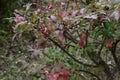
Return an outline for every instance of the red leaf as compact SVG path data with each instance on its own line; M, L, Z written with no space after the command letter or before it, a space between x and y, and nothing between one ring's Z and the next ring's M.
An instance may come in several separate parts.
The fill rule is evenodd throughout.
M59 38L58 36L59 40L61 40L65 39L64 34L63 36L63 31L61 29L59 32Z
M83 40L79 40L78 43L80 46L85 47L85 42Z
M106 45L106 47L110 47L108 48L112 47L112 42L108 42Z
M59 76L59 73L55 73L54 75L50 75L49 73L48 78L50 80L57 80Z
M81 37L82 40L86 40L87 36L84 32L83 34L82 32Z
M113 39L111 37L107 43L106 42L106 47L107 47L111 48L113 44Z
M51 80L56 80L52 75L48 75L48 79Z
M59 79L60 80L69 80L70 72L68 70L64 69L60 72Z
M59 73L56 73L52 76L57 80L59 76Z
M47 7L47 9L52 9L53 7L52 3L51 5L50 3Z

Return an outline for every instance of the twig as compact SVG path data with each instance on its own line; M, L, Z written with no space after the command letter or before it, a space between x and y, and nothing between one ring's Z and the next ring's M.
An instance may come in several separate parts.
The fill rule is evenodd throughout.
M98 56L102 55L101 54L101 52L104 46L104 43L106 39L105 37L103 41L101 44L100 48L98 52Z
M94 55L96 54L92 55L93 51L92 53L87 50L87 54L88 56L91 60L92 61L96 64L98 65L96 56ZM87 36L85 42L86 40L86 46L88 45L88 38L89 34L88 30L85 32L86 36ZM96 59L95 60L95 58L96 58ZM86 47L85 47L85 48L86 48Z
M78 70L80 71L91 75L97 78L97 80L101 80L98 76L93 73L90 72L85 70Z
M65 37L66 38L70 40L76 44L77 44L77 40L66 30L64 30L63 34Z

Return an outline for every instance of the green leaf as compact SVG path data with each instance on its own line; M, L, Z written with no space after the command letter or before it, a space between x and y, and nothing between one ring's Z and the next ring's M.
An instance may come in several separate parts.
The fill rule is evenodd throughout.
M94 30L96 31L92 31L91 34L96 40L99 36L100 34L100 32L98 30Z
M0 33L6 34L8 33L4 30L2 29L1 28Z
M100 67L95 68L91 68L90 70L95 73L97 74L98 73L104 69L101 65Z
M89 30L90 28L91 27L87 26L83 28L86 30Z
M26 29L27 24L25 23L20 26L20 30L25 31Z

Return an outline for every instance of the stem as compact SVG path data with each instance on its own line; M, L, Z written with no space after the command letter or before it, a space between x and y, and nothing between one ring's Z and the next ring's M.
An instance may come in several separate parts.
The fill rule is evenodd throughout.
M102 48L103 50L105 39L107 38L104 38L103 43L102 41L101 46L98 52L99 57L101 54Z
M89 57L96 65L101 66L104 68L104 72L106 73L108 79L113 80L113 79L109 66L108 66L106 62L105 64L105 62L100 56L101 52L103 48L105 39L104 39L102 44L101 45L100 50L99 48L98 54L93 54L88 51L87 52L88 55ZM87 47L88 40L87 38L86 41L86 45ZM87 37L88 39L88 32L86 32ZM88 53L89 53L90 54L88 54Z
M65 9L66 12L69 6L69 1L67 1L67 5Z
M72 56L74 55L72 55L61 46L59 45L61 44L59 44L55 41L49 37L48 39L51 41L63 51L71 58L78 63L88 67L98 67L95 65L87 64L82 62L78 60L74 57Z
M70 34L67 30L64 30L63 34L65 37L66 38L70 40L76 44L77 44L77 40L71 35Z
M120 65L117 57L115 53L116 53L116 50L117 44L120 40L118 40L114 43L113 44L111 52L115 62L118 70L120 70L119 68L119 64Z
M80 71L91 75L97 78L97 80L101 80L98 76L93 73L92 73L88 71L82 70L78 70Z
M113 80L114 79L110 70L109 65L108 67L107 62L106 64L104 60L101 60L103 59L99 56L98 55L99 62L98 60L98 65L102 65L100 66L104 67L104 72L106 73L107 77L108 80Z
M97 61L98 58L95 57L97 57L94 53L94 56L92 51L92 53L87 50L87 54L90 59L96 64L97 64L98 66ZM89 33L87 29L86 33L86 37L87 35L85 42L86 40L86 47L88 44L88 39Z

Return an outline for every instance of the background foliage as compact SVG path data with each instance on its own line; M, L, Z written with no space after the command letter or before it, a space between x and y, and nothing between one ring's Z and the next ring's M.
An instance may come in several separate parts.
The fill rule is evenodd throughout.
M19 0L14 2L13 0L9 1L1 1L3 7L1 13L3 15L2 20L2 26L0 30L1 38L0 45L1 45L0 49L3 53L0 53L0 76L1 80L40 80L57 80L56 77L60 80L113 80L118 80L120 76L119 75L120 57L119 53L120 49L120 38L119 33L120 35L119 12L119 4L114 5L114 4L107 2L97 2L97 0L93 0L89 1L85 0L68 0L70 1L64 0L42 0L29 1ZM6 25L8 22L4 22L3 18L7 17L12 16L14 17L7 18L12 24Z

